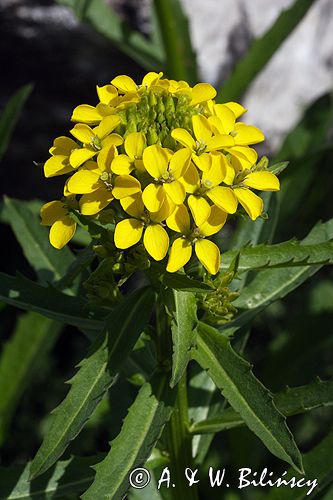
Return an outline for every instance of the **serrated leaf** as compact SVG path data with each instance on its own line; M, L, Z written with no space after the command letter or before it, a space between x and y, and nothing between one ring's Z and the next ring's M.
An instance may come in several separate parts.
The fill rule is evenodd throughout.
M147 69L159 71L163 68L164 64L163 57L159 50L158 45L154 45L140 33L131 29L129 25L122 19L118 15L111 6L102 0L63 0L56 0L60 4L69 7L79 16L80 20L87 22L99 33L107 38L121 51L129 56Z
M213 288L207 284L189 277L187 275L178 273L164 273L161 279L163 284L169 288L186 292L201 293L206 293L214 290Z
M241 273L253 269L260 269L280 267L305 266L323 264L333 264L333 241L328 241L311 245L305 245L301 242L296 240L292 240L283 243L272 245L262 245L245 247L239 251L230 251L223 254L220 270L227 270L234 257L239 253L239 259L238 272Z
M296 0L290 7L282 12L274 23L264 35L253 42L248 52L245 56L236 66L233 72L229 78L220 89L218 100L219 102L239 99L255 78L262 70L286 39L292 32L303 18L316 0Z
M302 459L293 437L286 424L285 417L277 410L270 393L252 373L250 364L238 355L232 348L228 339L216 329L199 322L197 342L197 349L193 350L193 357L208 373L214 382L231 405L242 417L249 429L253 431L270 451L279 458L289 463L297 470L302 472Z
M175 307L171 324L173 346L172 365L172 375L170 383L170 386L173 387L179 382L185 371L191 356L190 351L194 344L196 335L197 319L197 308L195 295L191 293L174 290L173 294Z
M4 344L0 358L0 446L4 440L11 418L21 396L39 367L39 360L50 351L62 329L63 325L43 317L35 313L28 313L19 317L15 330L9 340Z
M55 289L56 288L42 286L26 278L19 276L14 277L0 272L0 300L24 310L33 311L52 319L76 326L80 329L85 330L98 331L103 327L104 321L109 311L108 309L89 305L85 300L79 297L70 296Z
M93 500L97 499L112 500L121 500L130 486L129 481L129 474L132 469L142 466L148 458L166 423L169 419L172 411L173 394L168 386L168 379L160 373L157 373L150 383L145 383L141 388L124 421L121 431L117 437L111 444L111 449L106 458L95 466L96 474L94 482L82 497L83 500Z
M4 208L10 225L16 237L22 248L24 254L30 264L36 272L42 284L58 280L64 276L70 266L74 261L74 256L68 248L65 248L60 251L52 247L49 242L48 231L45 227L41 226L40 221L29 208L26 202L5 197L4 202Z
M283 415L288 416L303 413L320 407L333 406L333 381L323 381L319 380L314 383L308 385L292 388L286 388L285 390L273 395L273 399L274 403L278 409ZM215 418L211 418L194 423L191 427L192 434L214 433L245 425L245 423L240 414L235 411L231 408L227 408L221 415Z
M33 86L30 84L23 87L13 95L7 104L0 116L0 162L8 147L12 134L22 109L26 101L32 90Z
M70 390L64 400L52 413L44 440L31 465L31 476L35 477L46 471L62 454L70 442L75 438L91 415L106 391L116 379L118 373L127 357L130 353L150 317L154 300L153 291L149 288L143 288L132 293L117 306L106 321L105 327L90 350L87 357L82 360L79 365L79 370L69 382L71 386Z
M79 498L79 494L87 488L92 482L94 475L91 465L96 461L96 457L89 457L85 458L77 457L73 457L68 460L57 462L50 472L50 476L46 478L38 478L30 482L29 479L31 462L24 465L16 465L9 467L0 467L0 500L52 500L55 498L65 499L63 498Z

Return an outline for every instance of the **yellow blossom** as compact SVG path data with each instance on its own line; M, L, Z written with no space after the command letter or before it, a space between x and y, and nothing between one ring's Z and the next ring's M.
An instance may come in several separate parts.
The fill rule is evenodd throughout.
M71 240L75 233L77 225L74 220L70 217L67 203L58 200L49 202L43 205L40 212L41 218L41 223L46 226L50 226L49 238L51 245L58 249L62 248Z

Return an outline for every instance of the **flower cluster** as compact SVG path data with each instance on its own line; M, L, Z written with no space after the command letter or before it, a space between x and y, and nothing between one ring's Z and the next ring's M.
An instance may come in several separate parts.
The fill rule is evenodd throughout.
M77 210L84 216L97 217L106 209L113 208L116 215L114 234L114 246L123 251L143 241L144 248L153 259L160 261L168 256L166 268L170 272L176 272L190 260L193 250L199 260L209 273L217 274L220 263L220 251L216 244L208 238L219 232L224 225L229 214L234 214L240 205L253 221L263 213L263 200L251 190L279 191L279 182L276 176L268 170L264 162L258 162L257 152L250 146L264 140L264 136L258 128L236 120L247 111L238 103L215 104L216 91L210 84L200 83L191 88L186 82L164 79L161 73L149 72L138 86L129 76L117 76L110 84L97 88L99 103L95 106L84 104L74 109L72 120L76 124L70 131L71 137L57 137L50 150L51 156L44 165L45 176L50 177L65 174L66 178L62 200L46 203L41 210L42 224L50 226L50 243L59 250L72 238L77 227L72 212Z

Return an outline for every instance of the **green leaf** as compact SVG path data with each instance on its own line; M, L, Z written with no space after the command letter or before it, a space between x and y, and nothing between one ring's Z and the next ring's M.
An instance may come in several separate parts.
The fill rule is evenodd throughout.
M201 293L206 293L214 290L210 285L209 285L198 280L193 279L184 274L176 273L164 273L161 279L163 284L169 288L186 292Z
M240 250L229 251L223 254L220 270L227 270L234 257L239 253L239 260L238 271L239 273L253 269L260 269L280 267L305 266L323 264L333 264L333 241L328 241L311 245L305 245L296 240L289 241L274 245L262 245L251 247L246 247Z
M15 277L0 273L0 299L6 303L28 311L34 311L46 317L72 325L76 326L82 330L99 331L103 326L104 320L109 311L108 309L91 305L83 299L65 294L52 287L45 287L19 275Z
M273 396L274 403L278 409L283 415L288 416L299 414L321 407L329 406L333 406L333 381L321 381L319 378L316 382L308 385L292 388L287 387L284 391L278 393ZM228 408L219 416L196 422L192 425L190 430L192 434L214 433L245 425L245 423L240 414L235 411L231 408Z
M31 465L31 477L33 478L45 472L62 454L68 445L78 434L97 406L106 391L114 382L123 364L149 320L152 309L154 298L153 291L149 288L142 288L132 293L117 306L107 320L104 329L96 340L87 357L82 360L79 365L79 370L69 382L71 386L70 390L64 400L51 414L44 440Z
M316 0L296 0L289 8L283 11L270 29L260 38L254 41L245 57L237 64L232 74L220 89L218 100L224 102L232 100L236 100L240 98L255 78L262 70L282 44L297 26L309 10Z
M21 246L25 256L37 274L41 282L44 284L58 280L63 277L74 260L74 256L68 248L65 248L60 251L52 247L49 242L48 234L48 230L40 224L40 220L36 218L25 202L5 197L4 202L4 209L9 222L17 239Z
M172 367L172 375L170 383L170 387L175 387L183 375L186 369L191 356L190 350L193 346L195 341L197 322L197 312L196 299L194 294L175 290L173 293L174 297L175 308L173 312L173 316L171 326L173 346Z
M23 87L11 97L5 108L0 116L0 162L8 147L14 129L22 109L28 97L32 90L33 86L30 84Z
M43 317L35 313L28 313L23 315L19 318L14 332L10 339L6 342L3 348L0 359L0 446L4 440L9 424L14 411L24 391L39 367L39 362L53 346L63 326L63 325Z
M289 165L289 161L284 161L272 165L268 167L268 170L272 173L276 175L278 175L284 171L288 166Z
M305 480L313 482L316 478L319 485L314 488L311 498L320 491L332 480L333 460L333 455L332 451L333 447L333 431L331 431L322 441L309 452L304 455ZM271 488L265 499L270 500L302 500L308 497L307 494L311 488L311 484L302 488L293 488L282 486L278 488ZM290 469L283 479L287 481L294 477L298 480L302 477Z
M172 78L178 80L186 80L190 85L194 85L198 80L196 61L196 56L192 46L187 17L184 13L180 0L170 0L166 3L165 0L153 0L154 8L159 27L160 37L162 39L167 62L166 61L168 75Z
M242 417L248 426L274 455L290 464L297 470L302 472L302 459L293 437L286 424L285 417L277 410L270 393L252 373L250 364L238 355L232 348L228 339L216 329L199 322L197 344L197 349L193 351L193 358L200 364L202 368L206 369L214 382L231 405Z
M129 487L129 474L132 469L142 466L146 462L166 423L169 419L172 411L172 404L173 396L166 377L158 372L150 383L145 383L141 388L124 421L121 431L117 437L111 444L111 449L106 458L95 466L96 474L94 482L81 498L85 500L105 499L118 500L122 499Z
M47 478L43 477L29 482L30 468L31 464L30 462L25 465L16 465L9 467L0 467L0 481L1 487L0 500L51 500L55 498L69 498L70 495L75 495L75 498L79 498L79 494L87 488L92 482L94 475L91 465L96 461L96 457L89 457L85 458L77 457L73 457L68 460L57 462Z
M121 51L129 56L147 69L159 71L163 68L164 64L163 57L159 50L158 45L155 45L138 32L132 30L126 22L119 17L109 4L102 0L57 0L59 4L69 7L77 14L80 20L87 22L99 33L103 35L107 38Z
M314 265L312 266L303 266L299 268L287 267L283 269L272 269L266 270L258 274L253 280L243 291L240 296L234 303L236 307L250 310L255 314L274 301L284 297L293 290L299 286L322 267L322 265ZM328 221L317 224L310 232L307 237L302 240L302 245L314 245L325 242L333 238L333 218Z

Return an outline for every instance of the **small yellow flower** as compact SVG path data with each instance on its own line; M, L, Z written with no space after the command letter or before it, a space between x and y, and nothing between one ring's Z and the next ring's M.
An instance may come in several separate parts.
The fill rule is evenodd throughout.
M69 207L68 203L60 201L52 201L43 205L40 212L42 225L51 226L49 234L49 239L52 246L58 249L62 248L71 240L75 233L77 225L71 217L70 218L68 207ZM69 204L74 201L69 200Z
M74 171L73 167L69 164L69 158L71 154L74 150L79 148L79 145L75 141L70 138L62 136L55 139L52 146L49 151L52 156L45 162L44 167L44 174L47 178L59 175L70 173Z
M163 209L155 213L150 213L146 210L142 200L141 193L121 199L121 204L124 210L133 217L124 219L117 224L115 230L114 239L116 247L122 249L126 249L138 243L143 235L143 243L147 251L155 260L160 261L166 256L169 246L169 237L167 233L160 223L164 220L166 215Z
M192 249L193 245L197 257L201 263L209 273L214 275L218 272L220 264L220 251L216 244L209 240L205 239L205 237L218 233L225 223L227 218L227 214L214 205L206 222L198 226L191 229L189 215L185 205L180 205L166 221L169 228L183 235L174 241L172 245L166 270L172 273L177 271L185 265L190 259L192 255Z

